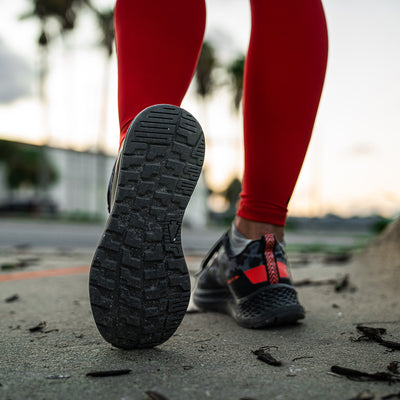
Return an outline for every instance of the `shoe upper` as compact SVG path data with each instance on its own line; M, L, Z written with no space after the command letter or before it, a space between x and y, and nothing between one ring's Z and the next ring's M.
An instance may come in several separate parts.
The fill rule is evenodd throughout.
M255 241L250 242L242 252L237 255L233 255L230 245L227 232L214 247L204 261L201 272L199 273L197 287L200 289L219 289L228 288L237 300L245 299L267 286L282 283L291 285L286 256L282 247L273 234L268 234Z

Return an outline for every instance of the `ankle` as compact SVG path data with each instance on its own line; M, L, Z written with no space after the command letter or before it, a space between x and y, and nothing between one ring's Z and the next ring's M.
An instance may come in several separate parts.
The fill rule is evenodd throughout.
M266 234L273 233L276 237L279 242L283 242L284 238L284 227L282 226L261 222L249 220L242 217L235 215L234 223L237 229L242 235L248 239L253 240L258 240L262 236Z

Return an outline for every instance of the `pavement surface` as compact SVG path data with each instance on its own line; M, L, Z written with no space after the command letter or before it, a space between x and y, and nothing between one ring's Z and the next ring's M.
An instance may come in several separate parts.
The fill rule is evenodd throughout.
M400 361L400 350L391 351L379 343L365 340L353 341L361 335L355 327L359 324L388 329L384 339L400 342L400 308L398 260L381 264L369 251L349 260L323 253L290 253L294 281L298 283L299 297L306 310L306 320L294 326L268 329L250 330L239 327L230 317L214 313L188 312L172 339L154 349L125 351L114 348L104 341L98 333L91 315L88 296L88 269L95 246L76 245L72 235L64 232L78 232L82 242L93 236L81 226L69 225L69 229L54 225L52 232L71 239L67 244L59 240L45 247L37 236L23 241L26 231L34 233L39 222L19 222L21 233L5 244L2 240L8 233L19 231L11 220L0 226L0 399L176 399L351 399L368 389L375 397L357 397L378 399L400 393L400 383L353 381L331 372L331 367L337 365L371 373L387 371L389 363ZM221 232L185 230L183 234L187 261L192 275L199 269L200 256ZM338 244L356 239L344 235L332 237L326 234L287 236L303 243L313 243L317 236L325 243ZM282 362L282 366L272 366L259 360L252 352L267 345L271 355ZM108 377L89 377L88 372L130 369L130 374ZM347 274L349 279L340 292L335 291L335 281L340 282ZM196 311L191 303L188 310ZM35 239L38 244L31 246Z

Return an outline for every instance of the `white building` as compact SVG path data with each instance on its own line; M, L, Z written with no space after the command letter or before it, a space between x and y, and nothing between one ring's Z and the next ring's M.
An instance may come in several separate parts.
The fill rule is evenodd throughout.
M108 213L107 208L107 192L109 179L115 160L114 156L49 147L44 147L45 152L57 171L58 175L58 181L47 190L46 196L55 202L59 213L65 215L69 215L77 213L89 216L99 216L106 218ZM202 175L190 202L185 217L185 222L191 225L199 227L205 225L207 212L206 205L206 186ZM6 170L0 158L0 204L9 198L10 193L7 188L5 176ZM19 198L33 196L33 190L20 190L17 194Z

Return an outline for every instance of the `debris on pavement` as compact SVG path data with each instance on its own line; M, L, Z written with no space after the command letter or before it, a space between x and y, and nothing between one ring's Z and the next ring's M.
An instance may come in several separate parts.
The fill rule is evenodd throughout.
M50 375L46 376L46 379L53 380L65 379L69 379L70 377L70 375L65 375L62 374L58 375Z
M148 400L169 400L166 397L159 393L154 391L147 391L145 392Z
M296 357L292 359L292 362L302 359L310 359L314 357L312 356L298 356L300 357Z
M295 365L291 365L289 368L289 373L285 376L290 377L298 376L297 375L298 373L306 370L306 368L300 368Z
M381 400L398 399L400 399L400 392L392 394L390 394L386 395L382 397L381 396Z
M341 292L346 289L348 289L353 292L356 290L355 287L350 285L349 275L347 274L341 278L337 279L335 284L334 287L335 292Z
M298 281L294 281L294 286L298 287L303 286L316 286L331 285L335 285L337 281L336 279L328 279L316 280L308 279L309 278Z
M363 391L359 393L356 397L352 397L351 399L348 400L373 400L375 399L375 395L368 390L363 390Z
M259 350L252 351L257 357L257 359L266 363L273 366L281 366L282 362L274 358L268 350L270 349L270 346L266 346L258 349Z
M350 284L349 275L347 274L342 277L336 279L330 278L332 279L326 279L318 280L306 279L294 282L294 286L298 287L305 286L316 286L333 285L335 292L341 292L345 290L352 292L356 291L356 287Z
M17 294L13 294L15 295L12 295L6 298L5 301L7 303L9 303L19 300L19 295Z
M349 379L357 381L379 381L388 382L389 384L394 383L400 382L400 377L387 372L383 372L369 373L357 370L339 366L332 366L331 371L336 374L345 376Z
M380 341L382 342L378 342L382 345L392 350L400 350L400 342L391 341L385 340Z
M55 328L53 329L51 329L43 332L46 334L54 332L59 332L59 329Z
M346 263L350 261L352 257L352 256L351 252L346 252L342 251L344 252L334 253L327 253L322 261L326 264L339 263Z
M372 338L370 339L381 338L381 335L386 333L386 329L384 328L376 328L365 326L359 324L356 328L367 337Z
M15 325L17 326L9 326L9 329L12 330L18 330L22 327L19 325Z
M131 371L131 369L121 369L119 370L113 370L95 371L86 373L86 376L91 377L103 377L116 376L129 374Z
M357 330L364 334L353 341L372 340L380 344L393 350L400 350L400 342L385 340L381 336L386 333L386 328L376 328L359 325L357 325Z
M392 361L387 367L388 370L392 373L396 374L400 374L400 371L399 366L400 362L398 361Z
M46 321L43 321L41 322L35 326L34 326L30 328L29 329L30 332L43 332L43 330L46 326L47 325Z

